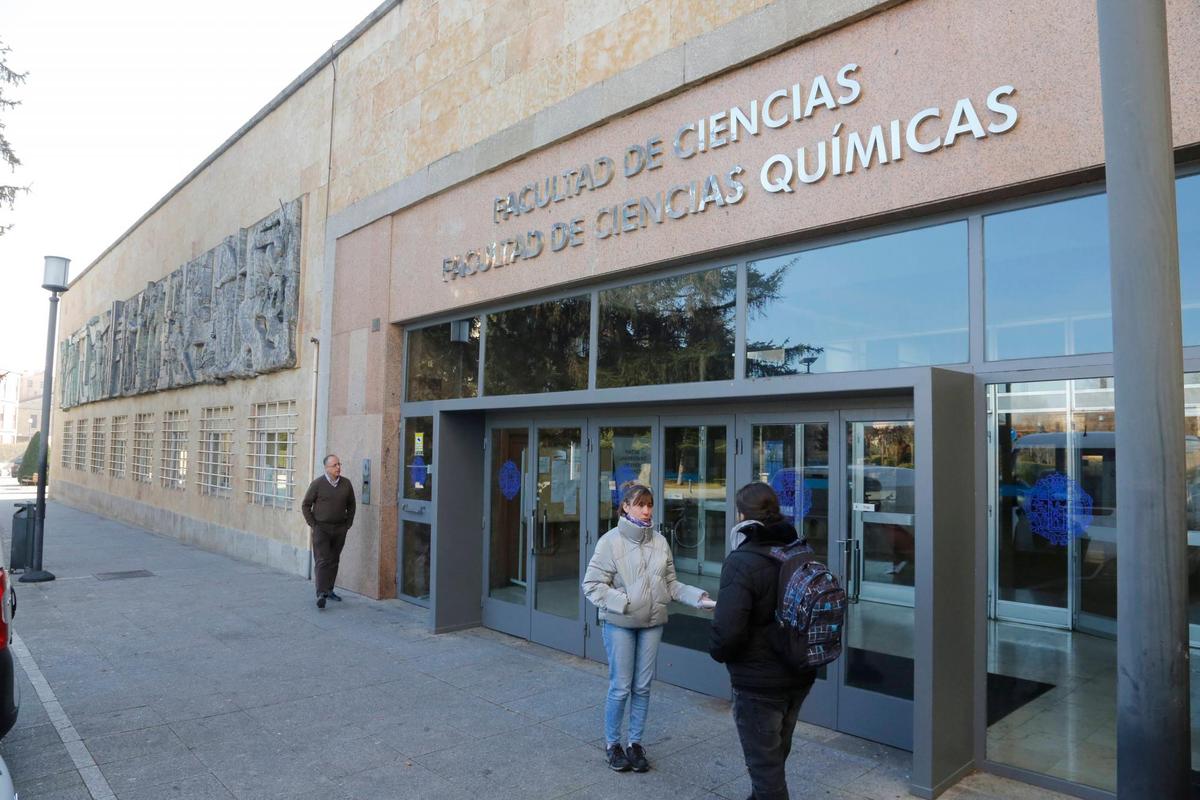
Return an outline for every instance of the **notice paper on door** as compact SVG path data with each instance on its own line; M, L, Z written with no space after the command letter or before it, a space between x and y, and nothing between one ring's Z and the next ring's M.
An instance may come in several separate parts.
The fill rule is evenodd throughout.
M569 478L568 466L567 461L563 458L555 458L550 465L551 487L551 494L550 499L552 503L563 503L567 490L567 486Z

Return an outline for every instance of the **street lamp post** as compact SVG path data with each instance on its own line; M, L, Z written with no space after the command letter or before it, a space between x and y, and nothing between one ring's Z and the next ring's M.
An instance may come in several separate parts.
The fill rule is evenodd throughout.
M43 288L51 292L43 387L41 429L38 454L38 478L35 515L34 548L31 566L20 578L20 582L42 582L54 580L56 576L43 569L43 545L46 491L48 475L48 442L50 426L56 320L60 294L68 290L67 281L70 259L56 256L45 256Z

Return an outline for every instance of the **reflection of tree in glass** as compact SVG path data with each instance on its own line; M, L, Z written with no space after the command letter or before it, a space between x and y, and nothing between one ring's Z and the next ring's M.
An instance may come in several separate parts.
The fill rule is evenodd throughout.
M608 290L600 294L600 346L598 372L598 387L610 387L733 379L736 268L725 267Z
M582 296L547 302L488 315L485 373L485 393L491 395L563 391L588 388L588 349L590 297Z
M748 335L747 354L764 354L758 358L748 357L746 374L750 377L767 377L811 372L812 366L824 351L823 347L802 343L791 343L787 336L781 340L750 340ZM748 323L758 319L765 320L769 318L774 303L782 299L784 282L789 272L800 260L801 254L796 254L780 266L766 273L753 264L749 265L747 271L747 313Z
M447 399L475 396L477 383L480 325L480 318L472 318L468 328L467 342L452 342L450 322L412 331L408 333L407 399L414 401Z
M913 468L912 435L911 427L904 425L881 425L867 427L864 432L866 451L871 454L867 459L867 463L882 466Z

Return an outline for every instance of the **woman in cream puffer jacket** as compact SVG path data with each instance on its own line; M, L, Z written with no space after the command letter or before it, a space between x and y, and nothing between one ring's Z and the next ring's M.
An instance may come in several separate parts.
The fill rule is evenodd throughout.
M698 608L710 609L715 605L706 592L678 581L668 541L652 528L653 496L649 488L640 484L627 484L623 489L619 524L600 538L581 585L586 596L600 611L603 638L608 658L610 679L605 712L605 735L608 764L613 770L645 772L649 767L642 743L657 650L668 615L667 606L672 599ZM626 702L631 696L628 751L621 747L621 732Z

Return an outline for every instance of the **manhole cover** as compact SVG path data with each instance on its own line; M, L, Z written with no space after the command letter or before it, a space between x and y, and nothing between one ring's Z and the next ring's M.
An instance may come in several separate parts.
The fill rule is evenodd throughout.
M116 580L134 578L151 577L155 576L152 572L143 569L139 570L120 571L99 573L93 575L98 580Z

